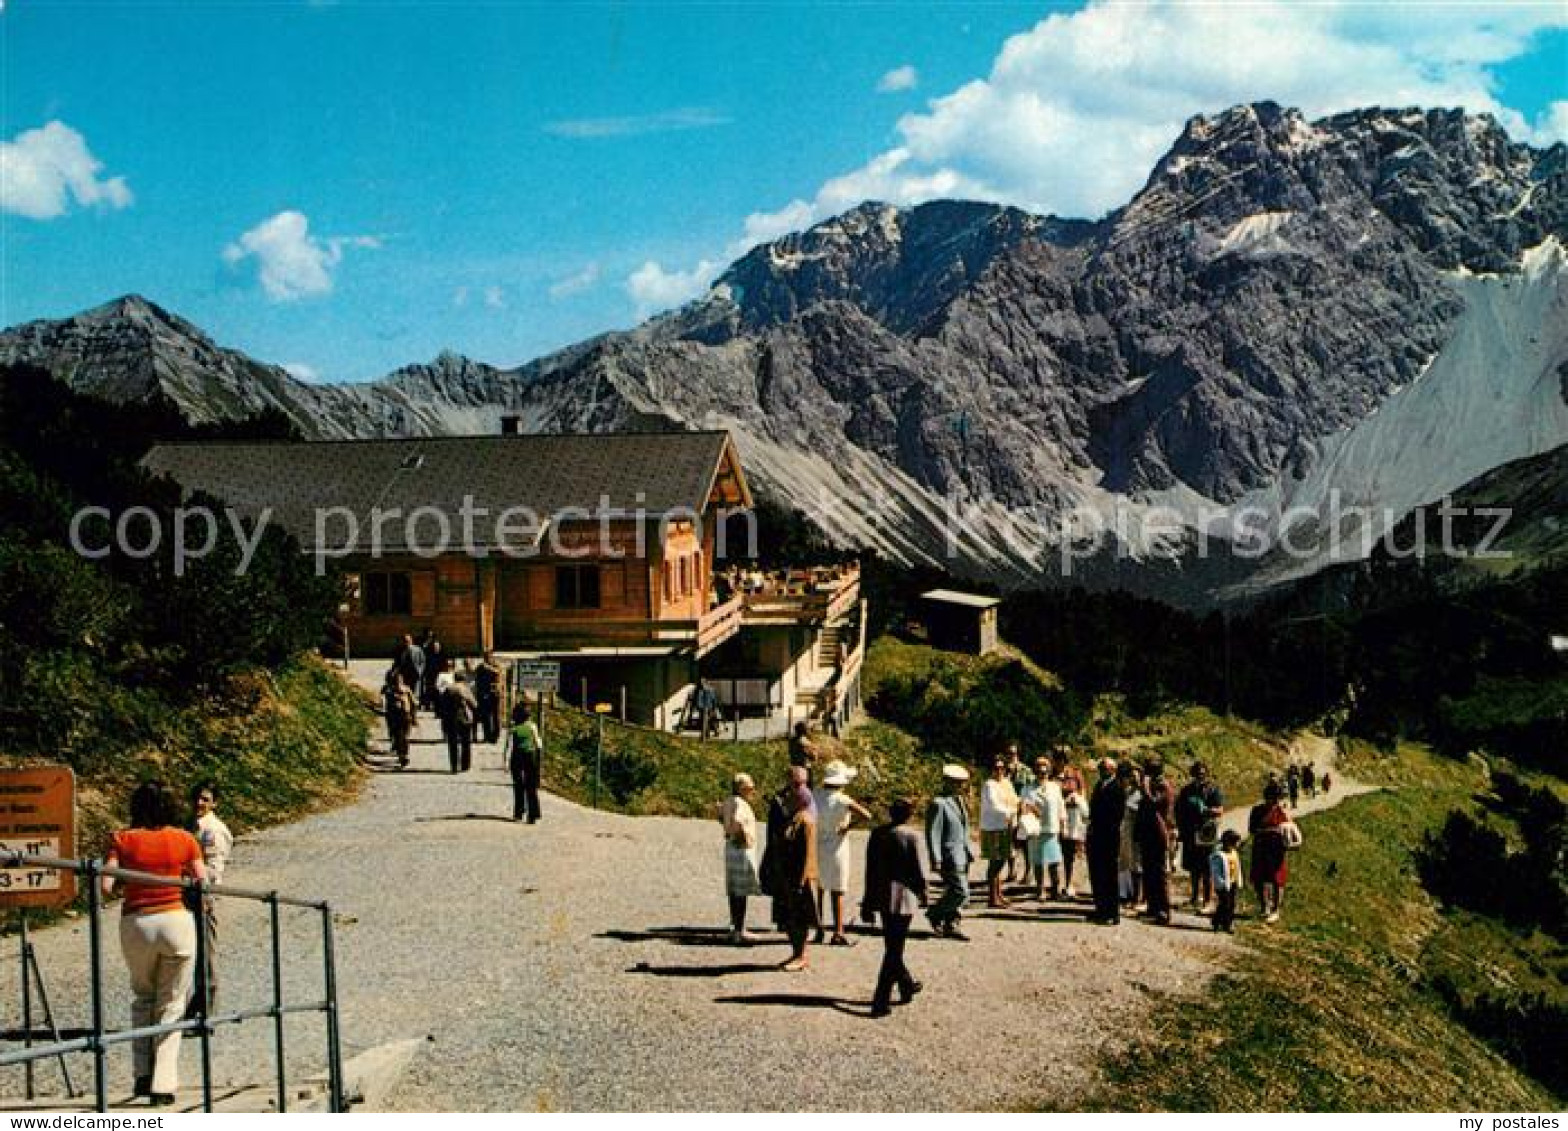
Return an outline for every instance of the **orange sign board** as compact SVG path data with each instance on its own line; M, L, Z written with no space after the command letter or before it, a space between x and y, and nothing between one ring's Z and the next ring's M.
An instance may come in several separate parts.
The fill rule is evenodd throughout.
M73 771L68 767L54 766L0 771L0 853L21 853L40 856L75 857L75 784ZM14 867L0 867L0 907L56 907L71 903L77 892L74 872L28 866L24 863Z

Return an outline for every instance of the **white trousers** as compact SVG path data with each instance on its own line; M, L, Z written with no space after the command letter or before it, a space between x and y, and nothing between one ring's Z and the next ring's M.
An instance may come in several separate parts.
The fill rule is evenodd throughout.
M182 909L146 914L122 915L120 923L121 948L129 971L133 995L132 1027L172 1023L182 1020L192 988L197 946L195 920L189 911ZM134 1074L138 1077L151 1077L151 1091L159 1093L174 1093L178 1087L178 1058L181 1034L177 1032L133 1042Z

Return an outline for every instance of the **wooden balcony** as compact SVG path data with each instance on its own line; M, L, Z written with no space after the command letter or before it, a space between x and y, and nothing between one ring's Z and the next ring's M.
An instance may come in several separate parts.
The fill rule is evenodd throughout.
M761 586L746 590L743 586L744 623L750 625L818 625L835 622L848 614L857 604L860 594L860 572L858 566L829 570L793 570L764 579Z

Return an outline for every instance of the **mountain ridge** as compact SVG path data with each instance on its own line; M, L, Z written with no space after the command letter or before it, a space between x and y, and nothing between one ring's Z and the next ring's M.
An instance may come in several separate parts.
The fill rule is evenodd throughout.
M33 362L109 398L145 395L154 383L193 417L277 407L310 437L492 432L502 414L520 416L527 431L723 426L734 430L759 483L840 540L1015 581L1044 572L1054 549L1075 536L1063 519L1136 512L1116 543L1139 557L1183 555L1191 536L1153 532L1142 521L1155 506L1232 508L1264 498L1279 511L1300 484L1322 478L1327 452L1435 367L1455 395L1429 398L1424 411L1444 415L1486 358L1470 355L1463 373L1441 357L1488 310L1543 348L1511 351L1506 364L1550 367L1568 358L1559 250L1568 235L1568 150L1514 143L1494 120L1453 110L1359 110L1315 120L1265 101L1190 120L1134 198L1097 221L1062 219L974 201L935 201L905 209L872 202L749 251L725 269L705 296L626 331L607 333L508 370L448 353L362 385L308 385L206 338L143 333L135 316L117 343L101 317L28 324L0 334L0 360ZM1568 437L1568 420L1532 373L1520 372L1508 395L1526 395L1547 426L1487 439L1486 458L1520 458ZM1441 493L1464 460L1403 451L1400 482ZM1517 312L1499 313L1513 279L1536 295ZM1463 446L1466 422L1441 419L1436 443ZM158 325L193 327L169 314Z

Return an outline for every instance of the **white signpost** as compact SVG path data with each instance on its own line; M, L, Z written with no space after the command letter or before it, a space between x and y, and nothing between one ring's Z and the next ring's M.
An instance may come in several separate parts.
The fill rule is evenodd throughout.
M548 692L554 694L559 692L561 664L557 661L549 660L518 660L514 666L515 685L519 691L542 694Z

